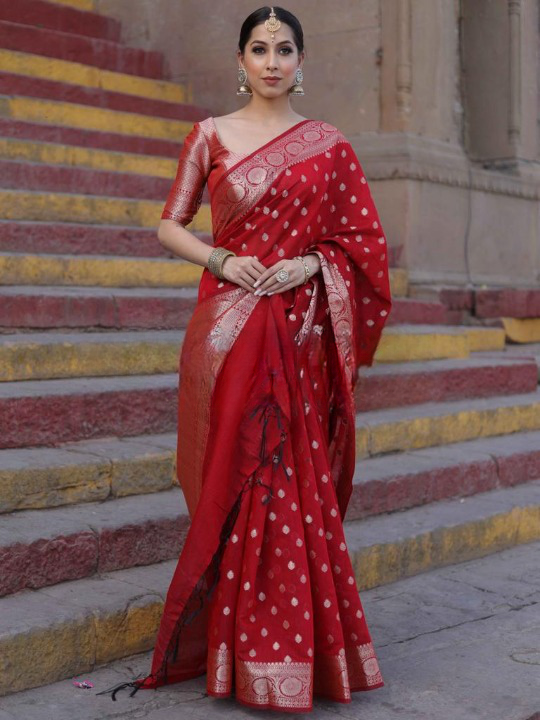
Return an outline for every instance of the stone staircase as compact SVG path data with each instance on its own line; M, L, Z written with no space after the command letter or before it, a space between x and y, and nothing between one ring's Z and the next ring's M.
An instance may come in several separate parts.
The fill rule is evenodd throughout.
M178 359L184 331L194 307L201 268L168 256L155 238L155 228L174 173L181 142L195 121L211 113L192 104L189 88L168 82L162 56L121 45L119 23L92 12L93 0L0 0L0 209L0 682L0 696L50 683L153 647L163 602L190 520L174 474ZM409 287L405 270L392 269L394 308L372 367L362 369L357 388L357 470L345 531L361 589L540 539L540 401L536 344L523 351L505 344L505 319L528 320L539 296L531 292L526 310L501 289L487 324L470 311L481 305L452 301L444 288ZM208 197L190 228L202 239L211 242Z

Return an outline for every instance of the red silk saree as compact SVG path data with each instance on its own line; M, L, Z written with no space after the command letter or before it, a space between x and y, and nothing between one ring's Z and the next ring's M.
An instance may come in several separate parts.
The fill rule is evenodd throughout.
M316 251L322 267L306 284L272 296L257 296L204 270L200 282L197 305L185 334L180 361L177 472L192 522L168 590L149 675L119 687L154 688L207 673L207 692L219 698L233 694L244 705L293 712L310 712L314 695L350 703L351 692L377 688L384 684L364 614L344 536L343 523L352 488L355 460L355 412L353 392L359 365L370 365L391 306L386 242L362 168L349 142L332 124L305 119L249 155L237 156L220 144L212 117L196 124L184 143L175 180L162 215L187 225L200 205L205 182L210 192L214 244L232 249L238 255L255 255L267 267L284 258Z

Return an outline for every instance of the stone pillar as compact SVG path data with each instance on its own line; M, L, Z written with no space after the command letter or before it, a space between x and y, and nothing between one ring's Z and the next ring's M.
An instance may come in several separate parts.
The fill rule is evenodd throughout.
M537 0L381 0L382 69L381 74L381 132L359 134L355 141L376 196L390 244L401 251L398 263L408 269L412 282L528 285L538 283L540 272L538 129L537 51L538 43Z

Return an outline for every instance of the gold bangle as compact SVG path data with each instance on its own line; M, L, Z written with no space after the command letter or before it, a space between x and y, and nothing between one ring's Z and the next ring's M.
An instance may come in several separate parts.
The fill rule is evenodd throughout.
M225 279L222 270L225 259L231 255L237 256L234 252L223 247L217 247L213 249L208 258L208 270L220 279Z
M302 256L298 255L300 256L295 256L295 259L299 259L302 263L304 267L305 275L304 283L302 284L306 284L311 274L308 266L305 260Z

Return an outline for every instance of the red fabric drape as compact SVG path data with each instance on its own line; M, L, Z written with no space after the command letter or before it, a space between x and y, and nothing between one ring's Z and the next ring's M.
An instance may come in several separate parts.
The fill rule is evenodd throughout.
M132 683L134 689L155 687L206 673L208 693L221 697L234 693L243 704L295 712L310 711L314 694L348 703L352 691L380 687L383 682L360 599L343 532L343 521L351 493L355 462L355 414L353 391L359 365L370 365L391 307L386 242L360 163L347 139L333 126L317 121L303 121L226 171L211 190L213 219L225 211L234 217L215 238L215 244L257 257L266 266L298 254L318 252L322 269L306 284L273 296L257 296L203 271L197 307L186 331L180 365L177 473L191 516L191 526L168 591L149 676Z

